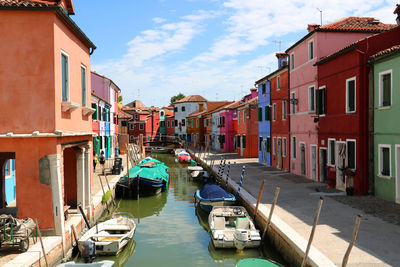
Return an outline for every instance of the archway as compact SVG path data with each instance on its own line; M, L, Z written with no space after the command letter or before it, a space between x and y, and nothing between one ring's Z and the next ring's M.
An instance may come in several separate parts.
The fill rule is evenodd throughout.
M16 191L15 174L15 152L0 152L0 205L1 213L6 213L16 215L16 200L15 195Z

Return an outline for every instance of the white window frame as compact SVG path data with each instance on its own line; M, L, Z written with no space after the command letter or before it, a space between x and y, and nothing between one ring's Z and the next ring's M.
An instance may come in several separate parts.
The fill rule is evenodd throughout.
M391 145L389 144L378 144L378 174L377 172L378 177L387 179L391 179L392 175L391 152ZM382 148L389 148L389 170L390 174L389 176L381 174L382 166L382 159L383 161L382 154Z
M280 76L277 76L276 83L277 87L277 91L279 91L281 87L281 81Z
M62 64L62 55L66 56L68 65L67 63L68 71L67 69L68 74L67 89L67 100L66 102L70 102L70 82L71 84L70 77L70 63L69 54L66 52L62 50L60 52L60 58L61 62L60 63ZM65 102L62 100L62 85L63 81L60 82L62 82L61 85L61 102ZM61 79L62 81L62 65L61 66Z
M84 106L82 102L82 107L87 107L88 103L87 94L88 90L87 81L88 80L87 77L88 76L87 73L87 67L82 64L81 63L81 68L85 69L85 104ZM81 89L81 94L82 92L82 87ZM82 101L83 103L83 98ZM81 78L82 80L82 77Z
M328 138L328 152L327 150L328 154L327 159L328 159L327 166L329 166L334 167L336 164L336 139L334 138ZM333 164L331 164L331 154L330 152L332 148L331 149L330 141L333 141L334 157L335 163Z
M356 80L356 76L346 79L346 105L345 109L347 114L351 114L356 112L357 108L356 107L357 102L356 97L357 93L356 92L357 85ZM349 86L348 86L350 81L354 81L354 111L350 111L349 108Z
M296 94L295 92L291 92L290 95L290 114L293 115L296 113L294 99L296 98Z
M242 114L243 112L243 124L247 123L246 122L246 110L243 110Z
M314 39L310 39L312 40L308 41L308 60L310 61L314 59L315 58L314 47ZM311 43L313 46L312 52L312 56L311 58L310 47Z
M277 114L276 109L276 103L273 104L272 119L274 121L276 121Z
M139 125L139 130L144 130L144 125L145 124L141 123Z
M276 155L276 137L273 137L273 155Z
M134 124L133 123L129 123L129 130L134 130Z
M292 150L291 149L292 153L292 159L296 159L297 158L297 140L296 136L292 136L292 140L291 144ZM296 153L294 153L295 151Z
M315 86L313 85L308 87L308 108L309 112L315 112L316 102L315 104L316 97L316 93ZM313 96L312 98L314 99L311 99L311 88L313 92ZM311 105L311 100L313 100L313 108Z
M295 54L293 51L290 55L290 69L293 70L294 70L295 66Z
M378 83L379 81L379 101L378 106L380 109L384 109L391 108L391 107L393 103L393 94L392 96L393 88L393 78L392 69L381 72L379 72L379 78ZM391 92L391 102L389 106L383 106L383 102L382 104L383 98L383 81L382 79L383 75L388 74L390 73L391 81L390 80Z
M129 136L129 141L132 141L133 142L135 137L132 135Z
M286 157L287 153L287 146L286 148L287 144L287 140L286 137L283 137L282 140L282 145L281 143L282 147L282 157Z
M355 171L357 168L357 153L356 155L357 149L357 144L356 139L346 139L346 166L348 166L348 162L349 156L347 152L348 150L348 143L350 142L354 142L355 145L354 146L355 151L354 152L354 168L350 169L353 171Z
M282 120L286 120L287 116L286 109L287 111L286 104L287 106L286 102L288 101L284 100L282 102Z

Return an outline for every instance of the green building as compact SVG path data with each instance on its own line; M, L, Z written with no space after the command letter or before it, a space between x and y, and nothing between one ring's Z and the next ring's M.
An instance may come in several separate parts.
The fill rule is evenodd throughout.
M398 45L382 51L372 56L371 61L373 67L374 83L374 171L375 195L380 198L390 201L400 203L400 45Z

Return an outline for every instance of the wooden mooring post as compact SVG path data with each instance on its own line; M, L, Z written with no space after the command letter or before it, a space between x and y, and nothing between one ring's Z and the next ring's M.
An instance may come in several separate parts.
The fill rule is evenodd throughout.
M230 162L228 162L227 172L226 181L226 186L225 184L226 190L228 190L228 184L229 186L228 182L230 174Z
M41 245L42 250L44 258L45 258L46 267L48 267L49 266L45 250L41 234L38 224L37 218L36 217L35 222L37 230L37 234L38 234ZM39 262L40 264L40 260L39 258Z
M356 219L355 225L353 231L352 239L349 244L348 248L344 256L342 263L342 267L346 267L347 265L348 259L353 246L357 237L360 224L360 223L362 216L360 215L358 215Z
M257 201L254 213L254 221L257 215L259 205L263 191L265 182L265 179L263 179L260 189L259 195Z
M319 218L322 205L323 201L323 199L321 196L318 203L318 205L312 229L309 239L305 254L305 255L302 262L301 267L304 267L306 264L308 258L308 254L311 246L315 231L316 227L318 223Z
M265 237L267 232L272 219L273 212L276 205L277 199L280 191L280 187L276 187L274 197L270 210L269 216L266 223L262 237L262 239L263 241Z

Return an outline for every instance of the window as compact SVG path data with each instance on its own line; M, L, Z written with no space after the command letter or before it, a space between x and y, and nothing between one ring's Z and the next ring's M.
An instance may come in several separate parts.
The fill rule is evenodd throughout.
M290 56L290 62L291 70L293 70L295 65L295 63L294 59L295 61L294 54L293 52Z
M378 144L379 150L379 166L378 175L382 177L391 177L391 146L389 145Z
M144 125L145 124L141 123L139 125L139 130L144 130Z
M64 102L68 102L69 100L69 59L67 54L63 53L61 53L61 72L62 92L62 101Z
M175 123L174 124L175 127L179 125L178 124L177 120L174 120Z
M277 79L277 90L281 89L280 88L281 83L280 80L280 76L278 76Z
M181 109L182 112L186 111L185 110L185 106L182 106Z
M356 79L354 76L353 78L347 79L346 82L346 113L352 113L356 111Z
M261 136L259 136L259 151L262 151L262 147L263 137Z
M320 87L319 90L316 90L316 113L320 115L325 115L326 113L326 88L324 87Z
M242 114L243 112L243 124L247 123L246 122L246 110L243 110Z
M171 122L171 127L175 127L177 125L175 123L177 122L173 120Z
M314 48L313 41L314 40L308 42L308 59L311 60L314 58Z
M269 137L267 137L267 153L270 153L271 151L271 138Z
M238 113L238 117L237 115L238 119L238 124L240 124L240 116L241 112L239 110Z
M135 119L138 119L139 117L139 115L137 114L135 114Z
M335 148L335 139L332 139L328 138L328 165L333 166L335 165L335 157L336 153Z
M167 121L167 128L170 128L170 121Z
M224 128L225 124L225 116L223 116L221 117L222 121L222 125Z
M192 120L191 119L187 119L187 123L189 128L191 126L191 122Z
M291 92L293 93L290 93L290 112L291 114L295 114L295 92Z
M185 126L185 119L183 119L181 120L182 126Z
M356 141L354 140L347 140L346 143L347 143L346 148L347 146L347 167L353 170L357 169L356 168Z
M199 119L196 119L196 128L200 127L199 126Z
M165 127L165 121L160 121L160 127Z
M266 121L270 121L271 119L271 107L269 106L265 106L265 119Z
M296 159L296 151L297 153L296 148L296 138L294 135L292 138L292 158L295 159Z
M380 107L384 107L391 106L392 82L392 77L391 79L392 74L392 70L391 70L379 73L379 105Z
M286 142L286 138L281 139L283 140L282 143L283 141L282 148L282 156L285 157L286 157L287 151L286 144L287 146Z
M134 130L134 124L132 123L129 124L129 129L132 130Z
M315 109L315 90L314 86L310 86L309 89L308 99L309 103L309 111L314 111Z
M258 121L262 121L262 107L259 107L258 110Z
M81 79L82 95L82 107L86 107L86 68L83 66L81 66Z
M96 111L92 114L92 120L97 120L97 104L93 103L91 104L92 108Z
M273 121L277 120L276 119L276 104L273 104Z
M121 125L122 127L126 127L127 125L127 121L121 121Z
M236 138L236 148L240 148L240 135L237 135Z
M164 116L164 111L160 111L160 116Z
M242 147L245 148L246 148L246 137L244 134L242 137Z
M178 108L176 107L174 107L174 112L178 112Z
M273 153L275 156L277 148L276 147L276 139L274 136L273 141Z
M134 136L130 135L129 138L130 142L134 142Z
M205 120L205 126L208 127L209 126L209 122L208 118L206 119Z
M260 86L262 86L262 94L265 95L266 93L266 84L264 83Z
M283 100L282 103L282 120L286 120L287 115L286 108L287 110L286 105L286 100Z

